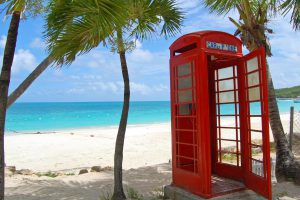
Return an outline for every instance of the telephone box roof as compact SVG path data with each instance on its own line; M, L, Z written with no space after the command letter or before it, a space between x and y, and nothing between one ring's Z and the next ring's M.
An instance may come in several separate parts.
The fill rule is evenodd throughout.
M237 46L237 52L235 53L241 54L242 52L242 41L238 38L233 35L229 34L225 32L217 31L205 30L207 31L200 31L187 34L182 36L173 42L173 43L170 47L171 52L172 51L177 51L183 48L189 44L196 43L200 44L196 47L199 48L203 48L201 49L207 48L206 43L207 41L218 42L224 44L234 45Z

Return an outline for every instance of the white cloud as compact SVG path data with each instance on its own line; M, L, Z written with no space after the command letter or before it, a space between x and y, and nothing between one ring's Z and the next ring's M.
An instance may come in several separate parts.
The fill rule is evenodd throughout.
M271 21L270 26L274 30L274 34L270 35L270 39L272 50L273 56L268 59L273 80L274 84L276 88L289 87L297 85L300 85L300 65L299 67L300 59L300 54L299 50L300 42L298 38L300 37L300 33L293 30L292 26L289 22L289 17L287 16L286 18L280 17L276 18Z
M147 95L151 93L152 92L152 88L151 88L148 86L144 84L132 82L131 81L130 85L132 93L139 93L143 95Z
M16 51L14 58L12 70L13 73L17 73L24 70L25 71L31 71L36 67L37 63L35 56L28 50L20 49Z
M7 37L4 35L2 35L0 39L0 48L3 48L4 50L5 46Z
M30 47L32 48L41 49L45 49L46 47L46 45L44 41L43 42L41 38L36 38L30 43Z
M132 61L139 62L144 62L151 61L153 59L153 55L150 51L141 49L135 49L129 56L129 57Z

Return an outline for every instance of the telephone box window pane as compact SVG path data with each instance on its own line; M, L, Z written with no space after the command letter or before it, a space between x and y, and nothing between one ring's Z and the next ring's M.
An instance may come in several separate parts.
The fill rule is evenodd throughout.
M263 136L262 132L251 131L251 144L260 145L264 144L263 143Z
M250 117L250 125L252 130L262 130L262 118L260 117Z
M188 90L186 91L180 91L178 92L179 98L179 102L192 102L192 90Z
M191 63L185 63L187 64L179 65L178 68L178 76L183 76L191 74Z
M250 101L256 101L260 100L260 88L258 87L254 87L256 88L251 88L248 90L249 100Z
M219 82L219 91L229 90L233 90L234 88L234 83L233 79L228 80L220 81Z
M222 128L220 129L221 131L221 139L230 140L238 140L238 138L236 138L236 129L234 128L230 129L226 128ZM232 143L231 141L223 141L225 142L223 143L228 145L225 145L225 146L234 147L235 149L236 145L236 142ZM231 146L229 145L228 144L232 144ZM223 146L221 147L224 147L224 145Z
M191 106L193 105L189 104L180 104L179 107L179 115L191 115Z
M263 162L255 161L257 160L252 160L252 173L259 176L264 177L264 169Z
M250 103L250 115L261 115L261 103L259 102L252 102L254 103Z
M218 79L222 79L229 78L233 77L233 67L226 67L228 68L219 69L218 72Z
M255 58L253 58L247 61L247 72L249 72L254 71L258 69L258 60L256 56Z
M179 78L178 81L178 89L184 89L191 88L192 86L192 78L191 76L189 77L183 78Z
M259 72L254 72L256 73L252 73L248 75L248 85L249 87L254 86L259 84Z
M220 103L223 103L234 102L234 92L232 91L228 92L224 92L220 93L219 94Z
M236 114L235 109L235 104L222 104L224 105L220 105L220 114L223 115L234 115Z

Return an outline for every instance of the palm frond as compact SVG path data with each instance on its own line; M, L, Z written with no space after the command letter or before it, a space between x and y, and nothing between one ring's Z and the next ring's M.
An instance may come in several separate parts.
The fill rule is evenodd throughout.
M11 15L14 12L19 12L22 14L22 18L25 19L29 17L34 17L40 14L45 12L45 5L44 7L45 0L0 0L0 5L2 4L5 6L4 7L0 12L1 13L5 11L6 16L7 15Z
M219 15L225 15L232 10L236 9L236 6L240 4L241 1L239 0L229 0L231 1L225 0L203 0L204 5L209 8L209 9L211 13L215 13Z
M78 0L53 0L50 5L50 13L47 17L46 31L44 33L46 39L48 43L48 50L55 60L58 65L66 64L67 65L73 62L78 54L86 53L104 41L106 37L113 33L116 24L121 23L123 10L122 0L88 0L84 1Z
M163 35L165 37L173 36L177 33L180 32L180 28L182 24L183 18L183 13L177 6L174 0L132 0L130 6L131 10L130 15L132 18L132 24L133 28L130 35L135 37L141 40L146 39L150 37L158 32L158 28L161 28L160 35Z
M294 29L296 30L300 30L300 0L286 0L280 7L283 12L284 15L286 15L290 12L291 12L291 16L290 21L292 24Z

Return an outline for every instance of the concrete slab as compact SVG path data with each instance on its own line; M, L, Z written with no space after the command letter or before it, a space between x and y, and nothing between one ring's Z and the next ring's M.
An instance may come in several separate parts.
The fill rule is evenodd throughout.
M173 185L169 185L164 187L164 193L166 198L173 200L205 200L205 198L202 198L198 196L188 192L187 191L177 187L171 186ZM212 198L209 200L236 200L240 199L247 200L264 200L266 199L258 195L254 192L250 190L244 190L242 191L233 193L217 197Z

